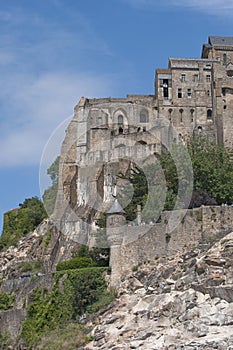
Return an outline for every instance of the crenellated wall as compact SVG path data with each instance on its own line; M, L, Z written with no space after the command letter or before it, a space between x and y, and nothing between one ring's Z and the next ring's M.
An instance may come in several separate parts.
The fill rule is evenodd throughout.
M122 245L113 244L112 248L113 256L110 261L112 268L112 285L119 283L119 277L132 272L133 267L141 264L146 261L151 261L155 260L159 257L166 256L170 256L183 251L193 249L198 246L203 246L210 245L217 239L225 235L233 230L233 206L222 206L203 207L187 210L183 218L184 211L174 212L163 212L161 222L153 225L131 226L126 226L119 228L118 235L122 234ZM169 226L169 220L174 213L183 217L177 227L171 229L171 223Z

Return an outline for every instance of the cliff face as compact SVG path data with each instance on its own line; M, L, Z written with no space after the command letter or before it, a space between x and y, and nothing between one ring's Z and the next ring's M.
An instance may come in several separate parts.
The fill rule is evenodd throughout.
M111 349L132 349L155 350L164 349L168 350L183 349L187 350L202 349L233 349L233 233L230 233L215 244L206 253L197 249L186 253L167 258L161 258L155 261L146 262L139 267L137 271L123 280L120 286L118 299L94 321L95 327L93 331L94 341L83 349L89 350L94 349L104 350Z
M0 295L6 294L15 297L13 304L9 309L3 309L2 305L3 301L0 296L0 337L8 334L12 340L14 348L22 349L17 343L17 338L21 330L22 324L26 316L26 308L29 304L33 292L37 287L41 288L45 288L50 291L55 281L52 273L55 269L57 262L71 258L73 250L77 249L77 244L70 240L68 241L58 232L50 220L46 219L32 232L21 238L16 246L11 246L5 251L0 253ZM2 348L8 349L6 346Z
M233 232L216 242L212 247L205 251L203 247L197 247L175 255L146 260L138 266L132 266L132 273L122 276L118 289L118 296L115 301L91 320L87 316L87 321L83 318L84 324L93 329L92 334L94 340L82 349L90 350L127 349L155 350L165 349L169 350L178 349L192 350L197 349L233 349ZM33 233L28 235L15 247L0 255L0 260L3 280L1 284L0 291L17 295L13 308L0 313L0 329L3 334L9 332L12 339L15 339L14 348L19 350L21 345L16 340L26 315L25 307L29 304L33 290L37 287L51 289L54 283L52 272L57 261L68 259L75 248L75 243L71 241L65 241L63 237L57 233L52 224L47 220L38 227ZM28 278L19 267L19 263L34 262L39 259L43 261L41 273L29 272L31 277L36 274L36 278ZM48 231L50 235L48 240Z

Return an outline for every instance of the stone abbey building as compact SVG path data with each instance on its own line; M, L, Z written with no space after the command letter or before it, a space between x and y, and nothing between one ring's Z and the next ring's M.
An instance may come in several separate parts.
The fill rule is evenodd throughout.
M207 44L203 44L202 55L201 59L192 59L170 58L168 69L157 69L155 81L155 105L159 113L167 117L179 131L182 136L197 131L206 133L220 144L232 148L233 123L232 125L233 101L233 37L222 37L210 36Z
M100 211L107 211L111 205L116 184L116 174L120 172L125 173L130 167L131 162L142 163L149 157L160 152L162 146L168 148L171 143L185 140L186 136L198 133L203 133L223 146L233 148L233 37L210 36L207 44L203 45L202 58L170 58L167 69L157 69L155 77L155 92L151 95L128 95L124 98L108 98L90 99L82 97L74 111L74 116L67 129L65 139L62 146L61 155L58 193L54 216L59 226L65 234L73 239L89 242L95 219Z

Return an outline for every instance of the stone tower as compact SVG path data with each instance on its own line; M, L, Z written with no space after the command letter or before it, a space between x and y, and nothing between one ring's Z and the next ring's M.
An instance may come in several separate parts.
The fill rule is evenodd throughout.
M111 273L111 286L115 286L119 285L120 278L122 274L121 272L122 268L121 247L123 240L125 231L125 227L126 223L125 213L123 209L118 202L116 198L110 210L107 213L106 223L107 231L107 238L110 249L110 265L112 270Z

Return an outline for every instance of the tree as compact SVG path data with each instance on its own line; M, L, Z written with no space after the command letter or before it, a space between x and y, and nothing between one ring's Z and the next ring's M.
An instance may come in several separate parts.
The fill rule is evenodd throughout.
M129 184L123 186L122 197L120 201L125 208L126 218L133 221L136 217L137 204L142 205L142 218L146 223L155 219L162 210L171 210L181 208L191 208L203 205L219 205L223 203L233 204L233 159L231 151L212 142L209 142L203 135L195 138L188 140L187 149L181 144L174 144L170 152L166 151L157 156L155 163L144 166L141 168L136 167L126 176L119 176L122 178L128 180ZM162 178L165 177L165 186Z
M142 209L142 220L146 222L157 220L160 214L164 207L166 199L166 185L165 180L162 169L158 161L154 163L145 165L141 168L135 166L125 177L121 174L118 176L122 179L127 180L126 184L123 184L121 194L119 200L125 211L127 220L132 221L136 219L137 206L140 205Z
M0 250L7 249L11 245L15 245L19 240L23 236L28 233L33 231L43 220L43 219L47 217L47 214L44 208L43 204L40 199L36 197L31 197L33 198L28 198L24 200L24 202L19 204L19 207L4 214L4 223L2 235L0 239Z
M223 204L221 203L232 204L233 202L233 163L232 152L228 149L218 145L217 143L209 142L204 136L200 136L193 139L190 139L188 143L188 148L192 162L194 175L194 190L202 190L207 192L210 197L216 200L217 204Z

